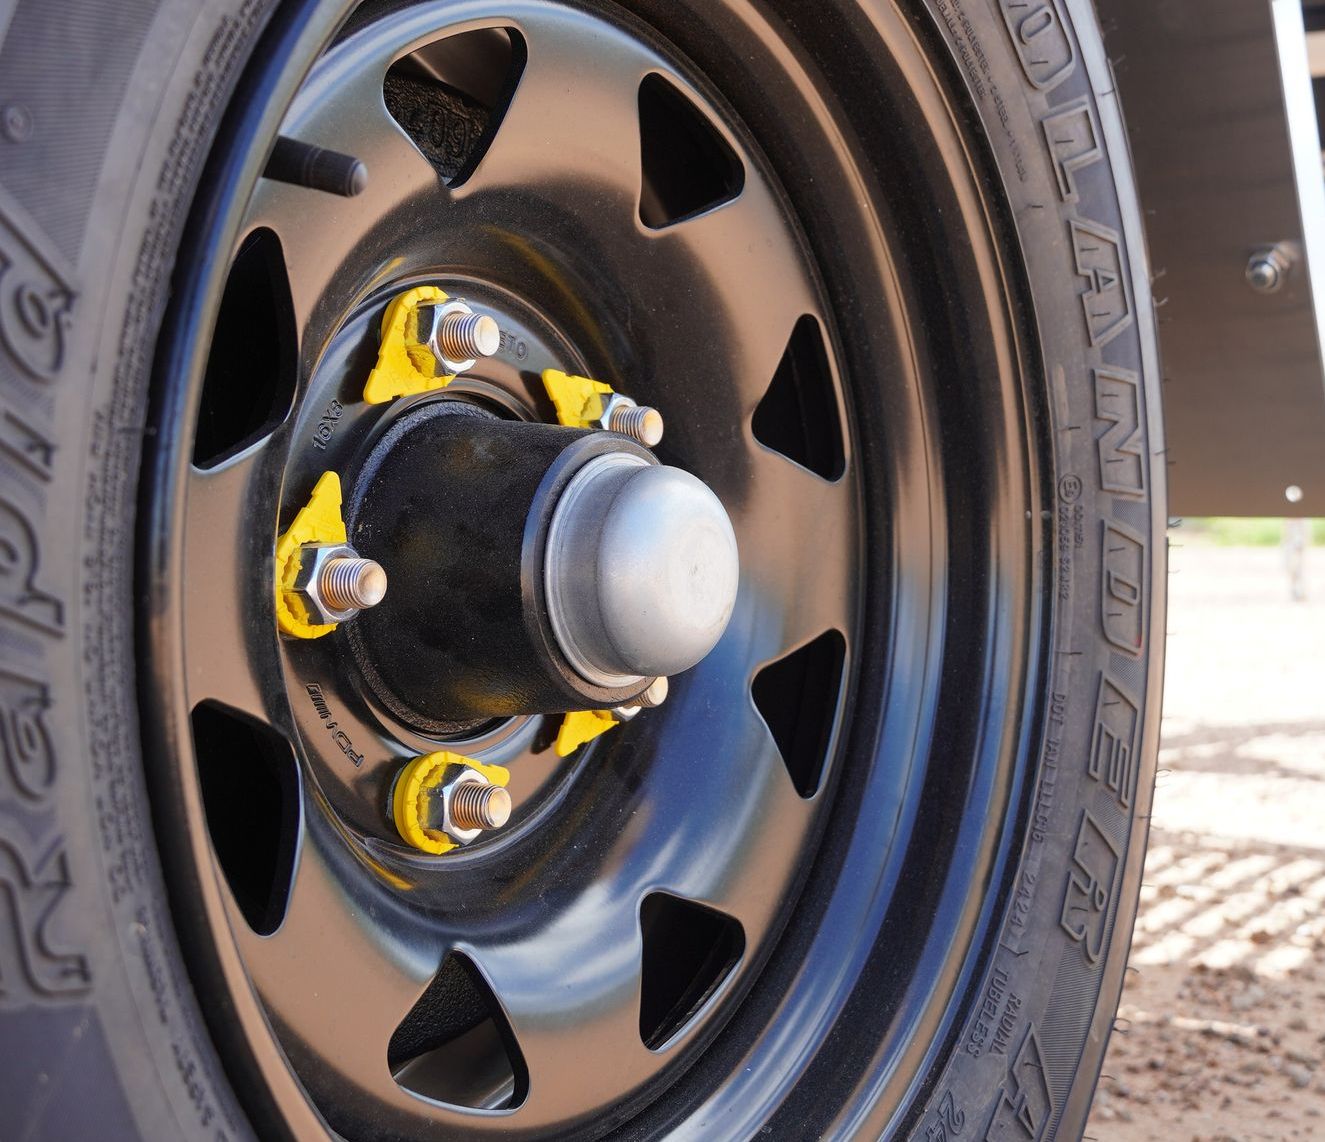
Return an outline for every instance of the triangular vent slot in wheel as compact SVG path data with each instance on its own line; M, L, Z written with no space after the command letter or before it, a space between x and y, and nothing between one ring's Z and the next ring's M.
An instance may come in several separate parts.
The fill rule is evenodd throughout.
M205 702L196 706L191 717L195 752L206 819L214 852L235 900L252 930L266 936L280 927L290 892L300 819L297 763L290 743L272 728L217 703Z
M827 480L838 480L845 468L840 415L822 329L815 317L805 315L798 320L785 352L768 389L754 412L752 431L758 441Z
M745 940L742 926L731 917L700 904L664 893L652 893L641 902L640 921L643 944L640 1025L641 1040L651 1049L658 1049L682 1029L729 975L743 953Z
M448 186L459 186L475 170L496 134L523 71L526 55L524 41L513 29L487 28L441 38L396 61L386 74L383 93L387 109Z
M812 797L819 787L840 702L846 644L838 631L830 630L787 656L763 668L755 678L752 689L755 704L770 729L797 792L804 798Z
M527 1078L523 1058L502 1010L486 981L468 958L454 951L448 955L429 986L393 1034L388 1047L388 1064L397 1083L414 1094L459 1106L477 1109L505 1109L520 1105L526 1096Z
M659 75L648 75L639 88L639 113L643 181L639 217L647 227L660 230L739 196L744 183L744 168L727 143L684 94Z

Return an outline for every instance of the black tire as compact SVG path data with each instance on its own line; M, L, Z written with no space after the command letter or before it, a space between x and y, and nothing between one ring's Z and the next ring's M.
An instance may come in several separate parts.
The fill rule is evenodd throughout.
M156 712L140 694L141 618L150 571L137 562L143 448L178 425L148 425L159 333L175 283L191 271L175 261L215 139L249 58L334 29L336 4L243 0L20 0L0 34L0 629L0 871L5 915L0 957L0 1097L7 1138L239 1138L280 1134L278 1098L255 1089L252 1069L218 1049L233 1002L191 958L187 885L164 867L157 836L170 830L168 802L150 798L141 742ZM979 892L967 904L982 933L947 981L953 996L930 1042L914 1045L909 1088L899 1093L864 1064L886 1040L887 1018L869 998L887 974L887 949L878 947L822 1056L768 1113L771 1137L896 1134L936 1140L1077 1138L1083 1130L1119 999L1140 883L1157 748L1164 620L1164 477L1155 332L1141 225L1121 113L1090 0L915 0L902 13L949 93L972 152L1000 176L988 185L1011 276L1033 305L1019 314L1034 362L1025 415L1044 459L1042 515L1026 525L1048 657L1010 732L1027 762L1009 778L1009 826L989 851ZM850 61L826 45L868 37L869 21L820 19L786 5L828 76ZM290 98L290 85L265 92L273 102ZM675 1124L658 1117L640 1133ZM703 44L685 46L703 66Z

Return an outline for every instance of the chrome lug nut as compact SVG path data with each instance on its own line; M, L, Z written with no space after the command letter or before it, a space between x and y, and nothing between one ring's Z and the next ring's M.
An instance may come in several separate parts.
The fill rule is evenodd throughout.
M420 306L418 312L419 341L430 350L443 374L457 374L472 368L479 359L494 356L500 348L500 329L495 319L488 315L475 313L465 301L452 299L437 305Z
M310 622L319 625L339 623L352 618L362 610L375 606L385 597L387 586L386 572L378 562L360 557L350 545L307 545L301 550L300 569L293 588L308 610Z
M605 398L602 415L594 423L600 427L626 436L649 448L653 448L661 441L664 431L664 423L661 413L655 408L641 405L629 398L617 393L613 393Z
M499 829L509 821L512 809L512 800L507 789L490 782L476 770L457 768L444 779L436 796L433 825L461 844L470 844L486 830Z
M430 855L441 855L475 840L486 830L502 828L510 819L513 799L504 787L510 773L501 766L484 764L448 751L439 751L411 758L397 774L389 792L389 814L402 841L414 848Z

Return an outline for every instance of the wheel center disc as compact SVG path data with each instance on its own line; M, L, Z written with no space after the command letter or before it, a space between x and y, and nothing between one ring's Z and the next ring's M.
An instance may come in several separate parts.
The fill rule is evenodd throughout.
M674 675L692 667L712 649L727 626L735 600L739 568L735 535L722 504L701 481L679 468L650 465L629 452L603 454L578 471L556 505L549 528L544 573L550 622L560 649L582 678L601 686L634 686L644 678Z

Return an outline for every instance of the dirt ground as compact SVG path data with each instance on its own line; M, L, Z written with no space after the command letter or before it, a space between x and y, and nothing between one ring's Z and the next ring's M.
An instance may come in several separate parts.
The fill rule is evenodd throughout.
M1180 528L1172 534L1168 659L1161 758L1145 882L1126 989L1087 1135L1103 1142L1218 1142L1249 1139L1325 1139L1325 548L1307 551L1308 601L1292 603L1280 550L1221 548L1185 541Z

